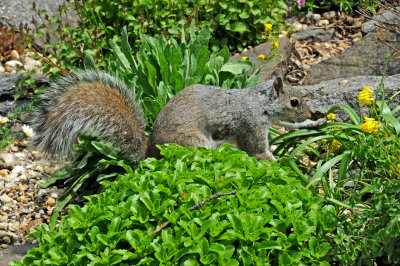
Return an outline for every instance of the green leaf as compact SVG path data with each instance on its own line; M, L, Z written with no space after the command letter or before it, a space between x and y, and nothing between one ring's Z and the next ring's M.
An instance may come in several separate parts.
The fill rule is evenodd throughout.
M313 176L310 180L309 184L305 187L308 188L317 182L320 181L322 176L338 162L341 161L344 155L343 153L332 158L328 161L324 163L321 167L319 167Z
M328 110L327 114L332 113L337 109L340 108L347 112L349 114L350 120L354 123L352 124L358 125L362 122L360 118L357 114L354 109L353 109L348 105L338 105L340 106L335 106Z
M85 50L84 53L84 65L85 69L89 69L93 70L98 71L98 70L97 66L92 56L89 52Z
M398 120L390 113L391 114L383 113L385 114L381 114L381 116L386 123L387 123L395 129L397 135L400 135L400 124Z
M242 73L243 71L248 72L252 66L252 63L249 61L237 60L239 61L230 62L223 64L220 71L223 71L231 73L235 75L238 75Z

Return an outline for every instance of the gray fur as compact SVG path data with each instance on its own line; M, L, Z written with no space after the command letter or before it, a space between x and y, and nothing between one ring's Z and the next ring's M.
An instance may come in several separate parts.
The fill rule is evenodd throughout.
M216 87L201 85L194 85L185 89L171 99L162 110L156 120L149 141L147 156L159 157L158 149L154 147L158 144L174 142L184 146L205 147L215 148L224 143L234 143L240 149L245 151L251 156L255 156L260 159L276 160L268 150L268 130L271 125L283 121L290 123L303 121L310 117L310 112L306 104L302 102L300 94L289 87L284 88L280 77L272 81L265 82L251 88L236 90L227 90ZM296 107L291 106L291 99L297 99L300 105Z
M37 149L51 156L70 155L73 144L76 143L78 134L82 133L95 134L111 142L120 148L129 155L131 159L138 160L143 159L145 149L142 145L147 141L144 135L145 123L141 109L136 105L131 92L126 85L109 74L102 72L98 72L90 71L79 71L68 76L61 77L51 84L50 88L41 96L43 103L37 110L32 121L32 125L34 133L33 142L33 146ZM120 115L112 110L108 112L109 106L104 106L104 103L93 103L87 106L85 103L88 99L72 102L65 98L64 96L68 90L73 90L78 86L85 83L94 83L94 81L119 91L131 104L133 119L138 120L139 128L131 129L122 121L117 121ZM59 118L51 123L48 122L50 112L58 114ZM123 145L118 145L123 139L132 141L137 143L123 143ZM96 96L96 91L94 91L94 99ZM84 106L76 108L80 104Z

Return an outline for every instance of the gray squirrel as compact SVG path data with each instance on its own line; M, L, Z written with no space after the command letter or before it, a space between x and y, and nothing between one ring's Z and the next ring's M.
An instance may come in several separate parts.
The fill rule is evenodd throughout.
M35 148L49 155L58 156L71 153L72 146L76 141L79 133L95 134L119 148L133 162L148 157L160 158L157 144L174 143L185 146L216 148L223 143L232 143L252 157L273 161L277 160L269 150L268 139L268 131L272 124L291 128L314 127L323 121L310 121L310 110L297 91L289 86L284 86L282 77L276 75L274 79L246 89L235 89L229 90L207 85L193 85L184 89L172 98L159 113L154 123L152 132L149 139L145 136L145 121L142 110L135 102L131 92L124 83L107 73L88 70L82 70L70 75L62 77L52 83L49 89L41 96L44 102L35 112L32 122L34 133L32 143Z

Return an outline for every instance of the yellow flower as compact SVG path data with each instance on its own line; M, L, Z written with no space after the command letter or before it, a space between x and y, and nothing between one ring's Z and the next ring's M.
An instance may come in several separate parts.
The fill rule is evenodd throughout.
M331 148L331 152L334 152L340 148L341 144L341 142L335 139L332 141Z
M363 105L370 104L375 100L372 97L372 96L374 92L371 90L370 90L368 86L364 86L363 90L359 93L358 98L358 102L362 102Z
M0 124L4 124L8 122L10 120L6 117L4 117L0 116Z
M248 59L248 57L243 56L242 59L244 61Z
M261 53L258 57L258 59L263 60L265 60L265 56L262 54Z
M271 44L272 48L278 48L279 47L279 43L275 41L272 41Z
M268 23L263 25L265 26L265 30L266 32L272 30L272 24Z
M337 115L333 113L329 113L327 116L328 119L332 122L334 122L336 116Z
M364 122L365 123L361 124L361 130L368 133L372 133L372 131L377 132L378 132L379 126L380 128L379 124L374 118L364 117Z

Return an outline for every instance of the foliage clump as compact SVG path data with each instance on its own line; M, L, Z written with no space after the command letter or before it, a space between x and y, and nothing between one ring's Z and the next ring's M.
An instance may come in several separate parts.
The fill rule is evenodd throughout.
M43 224L30 236L38 239L40 247L30 250L21 262L15 262L10 265L33 264L37 265L52 264L141 265L177 264L192 265L200 263L207 264L241 265L319 263L328 265L327 255L332 248L325 235L336 228L337 220L334 206L326 205L321 198L315 196L299 183L288 168L282 168L279 164L259 161L243 152L226 145L221 146L218 150L206 149L183 148L175 144L160 147L165 158L160 160L150 158L141 162L135 171L121 162L114 162L126 168L127 173L119 176L115 182L104 182L106 189L103 193L87 197L88 201L84 207L69 205L69 214L61 219L59 226L55 229ZM188 209L218 193L225 193L234 191L237 193L216 198L193 211ZM170 221L170 225L154 233L166 221Z

